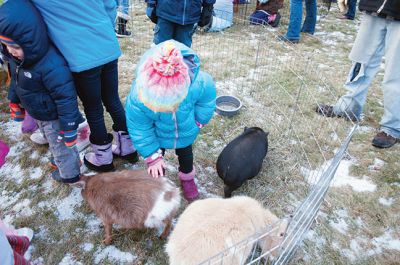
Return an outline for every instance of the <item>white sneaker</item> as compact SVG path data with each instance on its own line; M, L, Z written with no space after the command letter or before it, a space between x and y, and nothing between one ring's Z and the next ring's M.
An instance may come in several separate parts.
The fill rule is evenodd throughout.
M25 227L23 228L17 229L16 232L18 236L24 236L28 238L29 240L29 242L31 242L34 234L33 230L29 228Z
M48 144L48 141L47 140L41 132L40 130L36 130L30 137L31 141L37 144L42 145Z

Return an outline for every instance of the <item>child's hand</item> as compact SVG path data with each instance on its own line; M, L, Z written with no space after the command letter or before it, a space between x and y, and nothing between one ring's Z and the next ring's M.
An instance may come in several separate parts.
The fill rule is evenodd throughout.
M67 148L72 148L76 145L77 141L77 130L72 130L68 131L60 131L57 140L57 142L64 142L65 146L69 147Z
M24 120L25 114L25 109L19 105L20 104L10 102L9 105L11 113L11 116L14 121L20 122Z
M164 168L166 167L165 163L162 158L161 159L157 161L157 162L150 166L149 166L147 171L149 175L150 175L154 178L158 178L159 176L163 177L164 175Z

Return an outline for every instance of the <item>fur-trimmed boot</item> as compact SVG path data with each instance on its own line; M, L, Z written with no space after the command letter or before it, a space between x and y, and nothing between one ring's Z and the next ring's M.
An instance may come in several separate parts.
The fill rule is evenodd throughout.
M113 139L111 134L108 134L109 138L106 144L101 145L91 144L92 152L85 154L84 159L84 163L89 169L100 172L106 172L114 170L113 160L112 145L112 139Z
M117 132L113 131L113 135L115 142L116 143L112 145L112 152L114 156L119 157L128 161L131 163L136 163L138 160L138 154L134 147L128 132L123 131L119 131Z
M179 171L178 176L180 180L183 191L184 196L186 200L191 201L197 199L199 195L197 187L194 180L195 174L195 169L193 168L192 172L186 173L180 172Z

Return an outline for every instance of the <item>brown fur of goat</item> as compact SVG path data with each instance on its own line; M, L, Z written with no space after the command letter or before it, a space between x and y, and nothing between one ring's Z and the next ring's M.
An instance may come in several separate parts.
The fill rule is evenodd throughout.
M263 207L259 202L251 198L243 196L237 196L229 199L213 198L196 201L189 206L182 214L169 238L166 248L169 259L171 265L190 265L198 264L234 245L254 235L260 236L262 231L266 231L270 225L271 229L271 233L264 236L258 242L264 253L278 246L282 241L288 224L286 220L281 220L268 210ZM244 263L252 250L253 244L240 244L236 249L232 249L224 253L222 261L225 264L235 265ZM270 255L272 257L277 254L275 249ZM217 257L211 261L220 261Z
M112 240L112 224L117 224L124 228L136 229L153 228L164 229L160 237L164 238L169 234L172 219L174 218L179 207L181 198L179 193L179 189L168 180L162 177L155 179L148 175L146 171L138 170L127 170L119 172L103 173L91 176L82 176L81 178L84 183L82 191L82 195L91 208L103 222L105 229L105 235L104 244L110 244Z

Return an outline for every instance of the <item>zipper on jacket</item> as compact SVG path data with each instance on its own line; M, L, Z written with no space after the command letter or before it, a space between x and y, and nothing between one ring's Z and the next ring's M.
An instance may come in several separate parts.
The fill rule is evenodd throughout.
M182 21L183 26L184 24L185 19L186 5L186 0L184 0L184 7Z
M18 80L19 74L19 70L22 64L19 64L16 68L16 74L15 81L16 81L15 85L18 86Z
M384 0L383 4L381 5L377 12L378 15L383 9L386 4L387 0Z
M175 132L174 145L174 149L176 149L178 137L179 137L178 130L178 126L176 116L176 112L174 111L172 115L172 119L174 120Z

